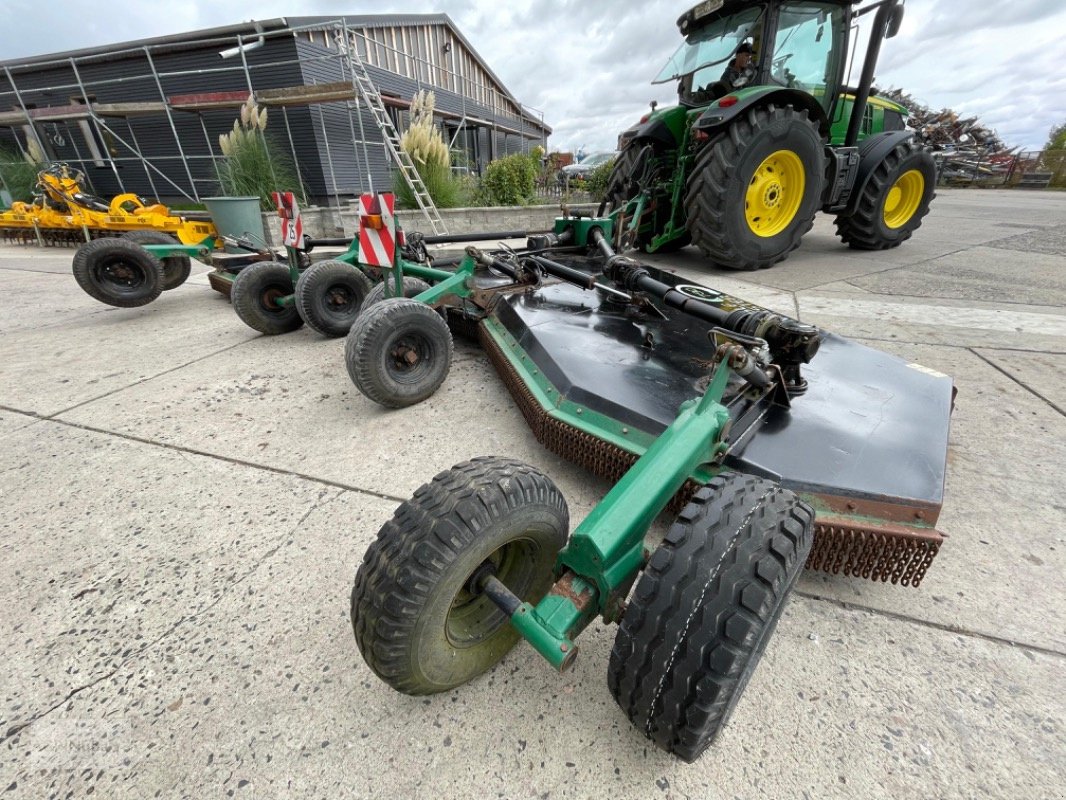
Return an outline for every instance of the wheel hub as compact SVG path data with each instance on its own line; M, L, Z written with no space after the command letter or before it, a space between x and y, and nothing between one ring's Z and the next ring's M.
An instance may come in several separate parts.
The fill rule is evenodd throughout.
M282 297L286 295L286 293L276 288L272 287L265 290L262 295L262 304L265 308L273 310L278 310L282 308L277 301Z
M782 193L782 188L779 182L775 181L766 182L763 191L763 206L768 209L776 208L781 201Z
M116 284L122 284L128 287L132 287L138 281L139 273L135 268L124 262L111 262L102 268L102 277L109 282Z
M897 229L907 224L918 210L925 191L925 178L919 170L913 169L901 174L886 194L883 209L883 219L886 226L891 229Z
M493 575L513 591L521 595L526 592L533 578L531 568L534 558L534 544L528 539L520 538L507 544L490 554L466 579L455 595L448 611L445 634L452 645L458 648L471 647L492 635L507 619L492 600L481 591L476 581L482 575Z
M417 349L405 342L401 342L389 352L397 368L406 369L413 367L420 362L421 357Z
M352 297L350 291L345 287L332 287L327 295L326 301L328 305L336 309L344 308L350 306L352 301Z
M745 194L745 219L751 231L761 237L775 236L785 231L794 220L804 196L806 180L803 164L799 157L791 150L779 150L766 157L754 171Z

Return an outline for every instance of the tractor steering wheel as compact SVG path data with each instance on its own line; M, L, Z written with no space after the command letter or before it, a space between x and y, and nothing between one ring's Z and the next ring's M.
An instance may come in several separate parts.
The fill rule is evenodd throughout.
M769 78L773 82L783 86L790 86L794 85L794 76L790 77L790 73L785 68L785 64L795 53L787 53L782 56L773 60L771 66Z

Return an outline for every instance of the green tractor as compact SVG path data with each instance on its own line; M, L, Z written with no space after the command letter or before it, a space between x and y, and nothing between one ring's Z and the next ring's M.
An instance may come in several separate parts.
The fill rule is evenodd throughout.
M704 0L681 16L677 24L686 39L653 82L678 81L679 105L653 109L619 137L619 152L600 212L621 211L618 246L668 252L693 243L714 263L731 269L752 270L773 266L797 247L819 209L835 215L838 235L853 249L877 250L895 247L912 235L928 212L935 185L934 161L906 127L907 108L869 94L881 41L897 34L903 17L902 0L882 0L856 9L856 0ZM844 74L856 19L876 11L858 87L844 87Z

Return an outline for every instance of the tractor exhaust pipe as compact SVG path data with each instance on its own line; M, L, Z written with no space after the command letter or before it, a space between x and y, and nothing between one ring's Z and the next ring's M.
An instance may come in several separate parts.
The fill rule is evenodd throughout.
M843 146L851 147L856 144L868 101L881 46L890 22L896 13L897 0L888 0L877 7L866 55ZM870 5L867 10L875 7Z

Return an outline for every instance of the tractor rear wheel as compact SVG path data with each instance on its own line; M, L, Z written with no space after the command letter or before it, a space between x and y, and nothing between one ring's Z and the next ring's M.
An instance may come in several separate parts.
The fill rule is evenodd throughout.
M370 279L358 268L344 262L329 260L313 264L300 275L295 287L295 304L300 317L310 328L327 337L339 338L347 334L359 313L372 286Z
M72 264L73 274L83 290L98 301L117 307L138 307L152 302L162 293L164 280L164 267L156 257L134 242L120 238L108 238L96 239L81 245L75 253Z
M251 264L241 269L234 280L231 291L231 303L240 320L253 329L267 335L276 335L294 331L304 324L294 304L279 305L280 298L293 295L294 290L289 267L279 262L264 261Z
M368 308L354 323L346 341L345 360L349 375L358 389L371 400L390 408L399 408L415 404L431 396L443 382L449 372L453 349L451 333L445 321L429 306L407 298L388 298Z
M191 259L185 255L173 255L160 259L164 271L163 292L176 288L184 283L191 274ZM145 231L130 231L122 234L122 238L142 245L147 244L179 244L178 240L171 235L160 231Z
M700 756L726 723L765 648L793 586L801 572L813 542L813 511L791 492L768 480L737 474L719 476L697 492L676 519L640 577L621 622L610 657L608 683L613 696L635 727L660 747L690 763Z
M393 293L395 288L391 278L387 276L382 281L374 286L367 295L363 302L363 308L365 309L395 295L386 295L386 290ZM416 277L406 276L402 280L403 292L402 296L406 298L413 298L430 288L429 284L425 281Z
M456 465L419 488L382 527L357 572L351 597L351 619L356 642L368 666L395 690L415 695L443 692L467 682L494 666L516 643L519 635L504 612L469 584L474 576L489 564L497 578L524 601L537 604L551 586L555 559L567 540L568 514L565 499L549 478L531 466L509 459L482 457Z
M746 111L700 152L687 186L684 202L687 216L686 227L703 254L722 267L739 270L765 269L780 261L799 246L801 238L811 227L820 203L824 171L823 142L817 126L805 110L771 104Z
M853 249L878 250L895 247L911 237L929 211L931 201L935 195L936 170L932 156L912 137L896 145L875 168L859 199L856 211L848 216L841 215L836 218L837 235Z

